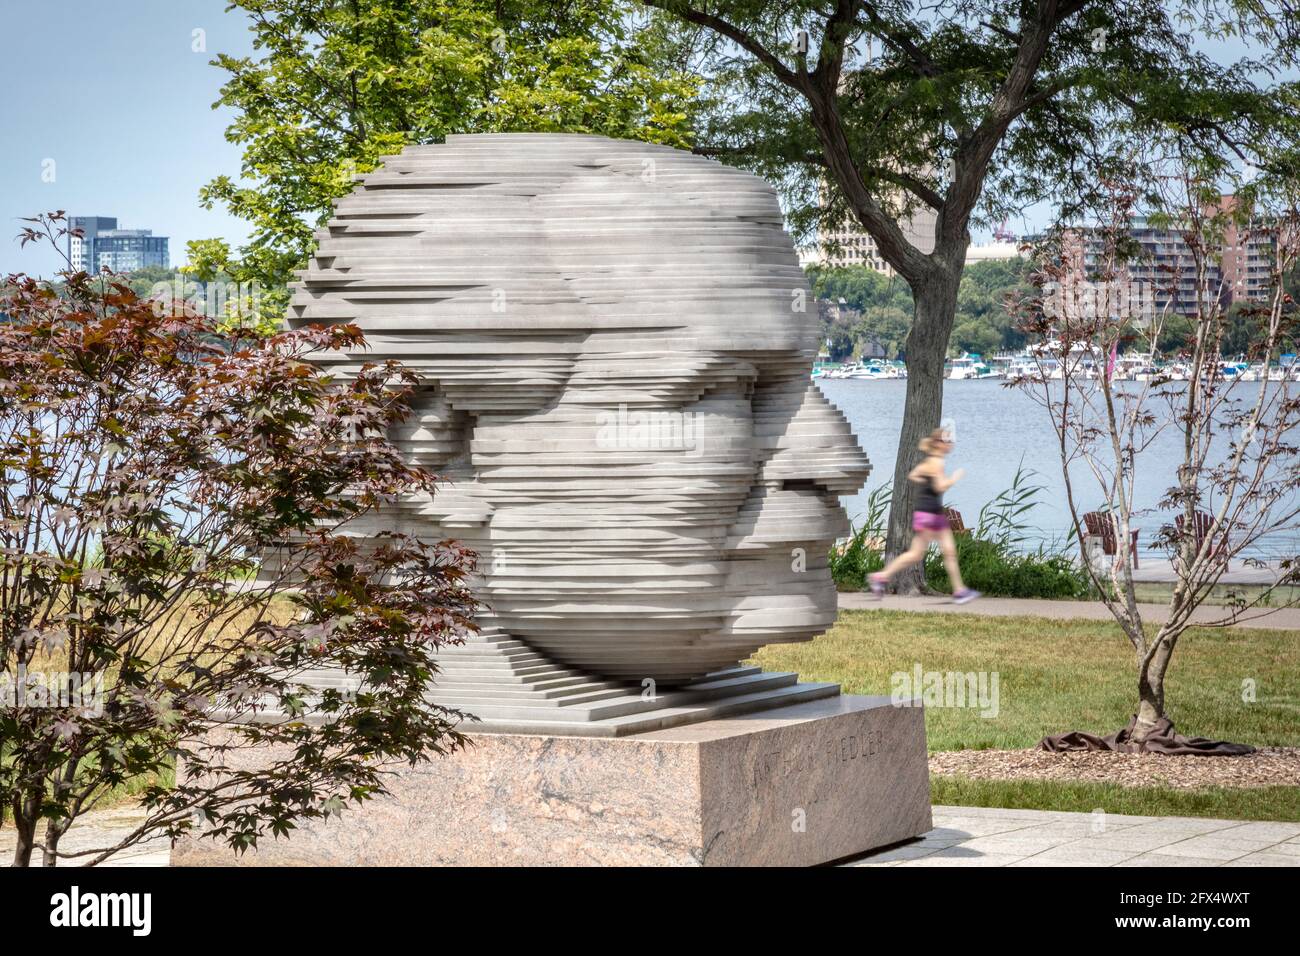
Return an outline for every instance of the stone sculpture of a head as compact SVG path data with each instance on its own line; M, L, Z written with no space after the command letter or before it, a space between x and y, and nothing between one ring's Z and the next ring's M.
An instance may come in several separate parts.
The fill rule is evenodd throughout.
M480 553L480 595L491 623L558 661L606 678L681 683L733 664L767 643L808 640L834 622L837 599L827 566L827 549L848 527L837 497L860 489L870 468L843 417L810 382L810 367L820 342L817 312L771 186L745 172L672 148L577 134L502 134L450 136L445 144L408 148L367 175L340 201L291 300L291 324L353 322L366 332L368 351L344 357L338 373L364 361L394 358L425 377L412 421L394 439L412 459L447 479L437 496L400 502L382 516L389 526L431 538L456 537Z

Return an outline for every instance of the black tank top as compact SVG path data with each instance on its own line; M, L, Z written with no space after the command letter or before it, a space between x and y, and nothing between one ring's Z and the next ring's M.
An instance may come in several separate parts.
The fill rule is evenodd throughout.
M915 511L937 514L943 514L942 493L934 487L932 476L926 474L916 501Z

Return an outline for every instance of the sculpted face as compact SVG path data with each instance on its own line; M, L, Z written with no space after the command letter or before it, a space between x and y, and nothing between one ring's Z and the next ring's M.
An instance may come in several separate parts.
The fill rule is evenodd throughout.
M355 322L366 332L370 351L351 362L396 358L425 377L415 417L394 439L412 458L448 480L434 498L403 501L382 518L398 529L460 539L480 553L478 592L491 610L482 620L561 662L604 677L677 683L732 665L766 643L808 640L834 622L837 600L826 562L828 548L848 527L837 497L857 491L870 469L844 418L811 383L809 371L819 341L816 310L771 188L751 175L672 148L562 133L451 136L445 145L407 148L341 200L290 306L293 324Z

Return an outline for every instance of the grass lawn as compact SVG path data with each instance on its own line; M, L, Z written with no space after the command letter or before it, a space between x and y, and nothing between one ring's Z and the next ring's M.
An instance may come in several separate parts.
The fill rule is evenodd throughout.
M767 670L796 670L804 680L839 682L847 694L889 695L894 672L911 672L918 662L923 671L990 672L999 675L997 716L982 717L978 708L928 708L925 715L930 750L1031 748L1046 734L1078 729L1106 735L1126 725L1136 707L1133 651L1116 625L1106 622L865 610L842 612L834 628L810 643L766 646L753 659ZM1192 629L1180 640L1166 685L1170 716L1179 732L1263 746L1300 746L1300 631ZM934 803L1088 811L1102 805L1111 812L1213 816L1246 819L1300 819L1300 788L1280 787L1249 791L1186 791L1053 782L987 781L934 777ZM1255 701L1243 701L1245 682L1253 681Z
M992 807L1087 812L1102 808L1108 813L1148 816L1204 817L1218 819L1300 822L1300 787L1223 788L1219 787L1196 791L1151 787L1127 787L1089 782L1072 783L1036 780L1000 781L931 775L931 799L935 805Z
M1238 600L1251 601L1259 600L1264 587L1250 584L1220 584L1212 588L1204 603L1211 605L1227 605ZM1135 593L1139 603L1152 603L1167 604L1171 598L1173 583L1139 582L1135 585ZM1300 587L1278 587L1262 600L1261 607L1282 607L1294 604L1300 599Z

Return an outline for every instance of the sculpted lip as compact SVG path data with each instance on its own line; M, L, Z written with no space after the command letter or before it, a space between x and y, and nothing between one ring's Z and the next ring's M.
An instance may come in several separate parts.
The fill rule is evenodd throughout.
M370 349L342 364L396 358L425 376L413 419L394 438L412 459L449 479L433 500L398 502L378 521L464 541L480 553L479 593L491 608L483 622L566 664L604 677L682 683L732 665L766 643L808 640L833 622L835 597L825 558L830 545L848 526L836 498L859 489L870 469L844 418L809 381L819 336L816 310L771 187L747 173L671 148L593 136L503 134L448 137L446 144L406 148L340 200L290 304L293 323L356 322L366 333Z

